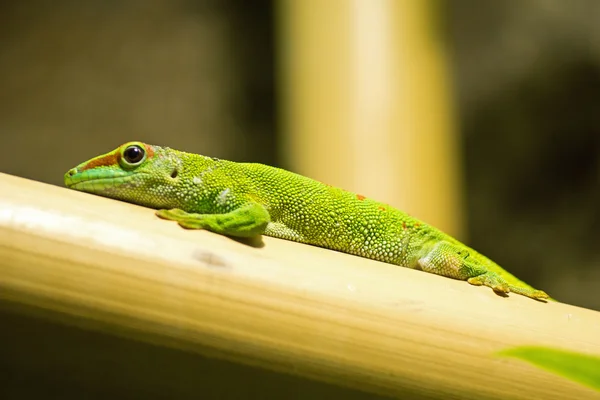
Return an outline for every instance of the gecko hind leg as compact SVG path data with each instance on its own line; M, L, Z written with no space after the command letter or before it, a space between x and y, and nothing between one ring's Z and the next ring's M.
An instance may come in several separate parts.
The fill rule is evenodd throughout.
M443 241L434 245L422 258L418 260L418 265L425 271L457 279L464 280L473 285L490 287L495 292L500 295L505 296L510 292L538 300L545 300L550 298L545 292L532 288L525 284L521 285L517 282L510 283L496 272L490 270L480 263L469 258L469 250L448 242Z
M435 244L423 257L418 260L418 264L422 270L455 279L464 280L473 285L490 287L495 292L502 295L506 295L511 291L508 282L496 273L487 269L483 266L469 259L469 251L446 241L442 241Z

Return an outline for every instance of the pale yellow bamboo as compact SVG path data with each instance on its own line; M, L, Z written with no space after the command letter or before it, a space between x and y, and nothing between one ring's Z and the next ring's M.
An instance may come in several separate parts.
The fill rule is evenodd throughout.
M460 153L456 134L442 37L439 36L431 1L363 0L279 0L278 5L278 46L282 119L281 149L287 167L303 174L394 205L458 237L463 237L462 186L459 170Z
M53 311L51 319L63 316L89 329L101 329L108 334L126 334L135 338L278 371L388 395L433 394L440 398L507 399L589 399L598 397L591 390L516 360L494 358L493 353L509 346L539 344L600 354L600 313L557 303L541 303L520 296L500 297L487 288L322 249L265 237L262 246L245 244L204 231L185 231L173 223L157 219L151 210L11 176L0 174L0 304L18 304Z

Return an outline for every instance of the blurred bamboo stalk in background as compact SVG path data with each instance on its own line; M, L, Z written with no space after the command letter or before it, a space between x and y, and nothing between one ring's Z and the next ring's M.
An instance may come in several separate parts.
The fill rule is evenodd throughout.
M286 167L319 180L389 203L441 228L451 234L464 239L461 200L460 154L442 41L436 30L434 1L355 0L303 1L279 0L278 5L278 43L282 121L281 149Z

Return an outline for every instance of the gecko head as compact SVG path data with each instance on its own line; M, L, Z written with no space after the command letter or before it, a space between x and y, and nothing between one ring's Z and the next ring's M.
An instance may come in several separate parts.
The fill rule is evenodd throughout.
M175 156L165 148L135 141L126 143L111 152L98 156L78 165L67 172L64 176L65 185L72 189L145 205L159 207L161 189L171 187L179 172L180 164L179 158Z

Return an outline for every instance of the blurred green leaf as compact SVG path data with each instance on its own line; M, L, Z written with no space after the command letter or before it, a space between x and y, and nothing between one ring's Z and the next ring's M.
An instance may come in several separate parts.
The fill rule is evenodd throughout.
M596 390L600 391L600 357L597 357L579 353L549 348L532 346L525 346L505 350L497 354L504 356L517 358L531 363L541 368L588 386Z

